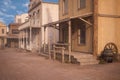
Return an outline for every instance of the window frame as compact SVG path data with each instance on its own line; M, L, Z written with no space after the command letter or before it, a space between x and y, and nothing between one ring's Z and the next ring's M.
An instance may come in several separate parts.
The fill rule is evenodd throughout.
M77 38L78 42L77 40L79 46L80 45L86 45L86 24L82 24L82 25L78 27L77 34L78 37ZM84 33L83 34L83 32L84 32Z
M69 14L68 13L68 0L63 0L63 6L62 4L63 10L63 15Z
M3 30L2 28L2 34L6 33L5 32L4 28Z
M78 4L77 4L78 10L85 9L86 8L86 0L77 0ZM82 2L85 4L81 6ZM83 1L84 1L84 2Z

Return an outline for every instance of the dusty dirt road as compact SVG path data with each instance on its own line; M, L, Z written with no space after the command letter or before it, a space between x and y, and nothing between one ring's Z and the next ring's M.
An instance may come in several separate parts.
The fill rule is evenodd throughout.
M0 50L0 80L120 80L120 63L105 64L99 65L82 66L70 64L63 64L57 61L50 60L45 58L46 57L42 57L37 54L32 53L28 53L17 51L15 50L17 49L8 49L8 48L4 50Z

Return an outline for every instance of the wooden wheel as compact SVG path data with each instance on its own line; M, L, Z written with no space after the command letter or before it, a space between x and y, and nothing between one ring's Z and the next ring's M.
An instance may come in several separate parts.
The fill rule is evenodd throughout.
M118 52L117 46L113 43L109 43L105 45L104 50L104 51L107 50L111 50L113 54L117 54Z

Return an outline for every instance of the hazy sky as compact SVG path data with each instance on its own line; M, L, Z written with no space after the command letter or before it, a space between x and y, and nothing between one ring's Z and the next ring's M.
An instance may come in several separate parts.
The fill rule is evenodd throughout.
M26 13L28 12L28 8L29 0L0 0L0 21L4 22L7 26L8 24L13 22L14 20L15 15L19 14ZM58 0L43 0L46 2L58 2Z

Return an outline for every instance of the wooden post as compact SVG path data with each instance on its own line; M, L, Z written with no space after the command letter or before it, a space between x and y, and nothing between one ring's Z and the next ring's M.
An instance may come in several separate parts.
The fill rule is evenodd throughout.
M27 28L26 30L26 50L27 48Z
M56 59L56 55L55 48L55 43L53 46L53 53L54 61Z
M32 29L30 25L30 50L32 50Z
M69 19L68 24L68 46L69 58L69 62L71 62L71 21Z
M48 47L49 59L51 59L51 55L50 48L50 40L48 43Z
M66 62L64 60L64 47L62 47L62 63Z
M98 50L98 0L94 0L94 24L93 28L94 32L93 35L93 55L96 56L97 56Z
M46 27L44 27L44 44L43 46L44 50L44 54L45 52L45 48L46 36Z
M55 49L56 51L55 47L56 37L55 29L53 32L54 36L54 40L53 38L54 43L53 47L54 55L54 61L56 58L56 53ZM55 28L55 25L52 26Z
M18 35L19 39L18 38L19 41L19 49L20 47L20 31L19 33L19 37Z
M40 27L38 34L38 42L39 50L39 54L41 51L41 29Z
M23 30L23 38L24 50L25 48L25 30Z
M22 40L23 50L24 48L24 30L22 30L22 36L23 42Z

